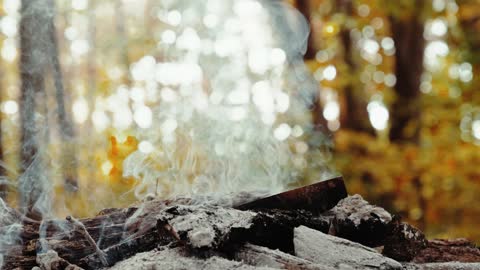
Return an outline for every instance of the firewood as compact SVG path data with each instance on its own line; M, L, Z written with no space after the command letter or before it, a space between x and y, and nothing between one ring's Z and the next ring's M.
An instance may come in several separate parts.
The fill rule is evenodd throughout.
M257 266L262 266L271 267L277 269L284 269L307 270L331 270L336 269L328 266L315 264L310 261L296 257L292 255L276 250L269 249L264 247L248 244L238 250L235 254L235 259L246 263L250 265Z
M357 195L350 196L340 201L337 205L327 212L323 213L323 215L331 218L331 227L330 234L331 234L371 247L375 247L383 245L392 217L386 210L380 207L370 204L357 194Z
M302 226L295 229L295 256L314 262L318 264L347 269L402 269L402 265L392 259L383 256L373 249L345 239L334 237L306 227Z
M347 191L342 177L338 177L324 181L321 181L310 185L287 191L239 205L235 208L242 209L279 209L296 210L300 209L304 210L308 210L312 212L319 213L325 212L335 206L339 201L347 196Z
M427 241L423 233L418 229L409 224L400 221L398 217L394 217L394 219L389 225L388 231L384 242L384 246L382 254L386 256L394 259L398 261L407 262L412 260L420 251L426 247Z
M328 221L307 211L269 210L257 212L243 211L216 205L201 204L189 205L192 201L182 199L176 202L157 200L146 202L141 205L124 209L110 209L95 217L76 221L69 220L46 220L41 223L25 220L20 236L23 243L9 247L4 259L4 269L31 268L37 265L36 258L38 251L44 252L44 246L56 252L60 258L86 269L95 269L108 265L112 265L139 252L151 250L158 246L176 243L200 253L212 250L219 250L227 253L246 242L249 242L283 250L290 253L293 249L293 229L297 226L304 224L324 231L328 229ZM40 237L42 229L44 235Z
M330 232L338 236L373 245L384 244L384 254L400 260L419 262L432 262L445 260L480 261L480 250L470 243L459 241L428 241L426 249L422 245L423 234L409 225L392 218L390 214L381 208L370 205L358 196L351 196L341 201L336 207L325 213L301 209L256 208L252 210L237 210L231 206L241 201L234 199L216 201L211 198L194 199L184 198L144 201L137 205L122 209L105 209L95 217L77 220L73 218L37 221L23 217L11 209L3 207L1 212L6 214L0 223L0 233L7 233L13 230L19 232L9 246L2 245L3 264L2 269L28 269L39 267L44 270L64 267L90 269L97 269L115 264L142 252L149 252L160 255L169 253L153 251L158 248L182 250L187 253L200 259L178 258L185 262L206 267L215 261L221 261L227 265L238 265L245 269L261 269L260 265L251 268L247 265L210 259L216 257L246 261L245 254L253 256L249 264L255 264L254 257L268 259L271 263L263 268L274 267L274 263L283 263L286 269L325 269L326 265L311 252L328 251L325 257L342 264L352 259L347 256L330 257L330 251L335 252L339 249L366 253L359 265L369 264L371 258L376 260L376 267L384 264L397 268L395 261L383 256L374 250L344 239L322 234ZM331 248L319 250L319 246L327 245ZM312 264L304 265L305 261L313 261Z
M480 262L480 249L474 244L468 240L463 238L458 239L446 240L431 240L427 241L426 248L421 250L415 257L413 261L417 263L436 262L447 262L451 261L464 262Z
M66 220L73 224L73 228L78 230L85 238L91 247L94 249L95 253L104 266L108 266L108 262L106 256L106 255L97 245L95 241L88 232L86 228L83 223L82 223L73 217L67 215Z

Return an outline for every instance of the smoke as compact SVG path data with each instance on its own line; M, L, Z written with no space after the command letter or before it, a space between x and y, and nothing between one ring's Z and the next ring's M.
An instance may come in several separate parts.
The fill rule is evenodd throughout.
M43 221L54 216L53 202L55 198L53 176L58 171L55 164L51 158L51 148L56 145L49 141L50 131L48 113L47 91L45 84L47 71L52 69L52 44L53 22L55 14L53 0L30 0L22 2L20 14L21 18L19 23L20 47L22 54L19 61L19 70L21 81L20 109L21 141L20 151L21 161L19 174L10 173L17 176L18 211L8 207L4 201L0 198L0 269L3 264L5 257L15 245L19 245L22 241L21 236L23 229L22 221L27 219L35 223L32 219L42 219L39 234L43 249L48 249L41 239L46 237L46 228ZM5 176L1 181L12 185ZM5 167L9 167L1 163Z
M140 148L126 159L123 166L125 177L133 177L141 180L134 193L141 200L149 194L168 196L183 194L225 194L244 191L272 193L281 191L306 178L305 172L309 171L317 181L330 172L325 165L325 159L317 163L310 162L313 155L318 154L318 145L327 145L327 139L315 133L309 110L318 91L317 85L304 66L302 57L306 50L309 28L305 18L293 8L280 1L256 1L211 0L198 2L186 1L165 2L165 22L170 25L161 35L163 44L161 57L147 55L133 65L132 76L146 85L159 83L162 102L152 109L154 119L150 128L139 132L136 136L141 139Z
M4 260L4 256L7 255L9 248L19 243L21 243L20 234L23 228L14 212L6 205L4 201L0 198L0 269L3 264Z
M162 31L155 34L159 41L156 51L144 56L131 66L132 88L146 89L147 103L132 103L133 117L138 126L133 132L140 143L137 151L130 154L123 162L123 177L138 180L131 191L139 201L155 196L164 198L185 195L201 198L231 198L227 194L244 192L264 195L279 192L299 184L322 180L332 173L327 166L329 139L312 124L310 109L318 93L318 85L305 67L303 57L307 47L309 28L305 18L295 9L281 1L271 0L214 0L202 1L180 0L159 0L161 8L158 16L162 22ZM35 147L18 180L18 192L20 196L20 209L22 214L38 213L41 217L40 238L46 238L46 219L55 216L54 210L68 208L64 201L56 201L54 180L61 171L61 162L52 158L58 145L48 140L50 129L48 115L47 90L32 84L27 86L27 102L21 108L22 121L30 134L22 146L26 152ZM55 14L52 0L28 0L22 8L23 32L31 35L30 55L22 55L22 74L43 79L46 69L52 69L51 23ZM0 267L9 247L19 243L22 226L10 213L4 202L0 200ZM87 198L88 207L96 208L104 198ZM114 127L121 127L123 113L113 117ZM41 251L46 252L49 248L47 243L41 240ZM94 184L89 184L90 190L80 192L96 194ZM81 140L85 146L92 138L87 136ZM38 105L43 100L43 113ZM124 198L116 194L117 202ZM34 98L44 95L41 101ZM233 203L221 201L226 205Z

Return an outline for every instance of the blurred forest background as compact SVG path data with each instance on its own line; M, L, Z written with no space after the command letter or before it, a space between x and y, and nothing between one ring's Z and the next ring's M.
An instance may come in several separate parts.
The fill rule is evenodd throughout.
M312 34L305 59L322 88L321 97L322 115L333 134L335 142L333 161L346 180L349 192L362 194L370 200L400 214L424 230L431 236L467 236L479 241L480 210L478 206L480 187L480 113L479 109L480 27L480 2L475 0L411 0L391 1L333 0L329 1L299 0L296 5L309 20L312 28Z
M431 237L468 237L480 243L480 95L479 88L480 50L480 2L476 0L287 0L308 19L311 29L305 61L319 85L319 97L313 109L313 118L334 141L330 161L346 180L349 193L360 193L368 200L402 216L425 231ZM156 0L24 0L24 5L43 1L49 5L37 12L22 13L21 0L1 0L0 5L0 48L1 140L0 155L1 195L15 205L19 199L13 179L34 168L35 160L29 160L44 146L63 162L49 164L63 175L50 176L65 179L66 185L55 186L58 192L70 192L84 185L95 191L107 187L119 195L130 189L134 179L122 179L122 165L124 158L137 149L148 151L153 146L129 135L128 129L133 125L145 128L151 126L152 112L146 105L154 99L155 87L150 87L146 80L150 58L145 56L174 44L178 36L168 28L181 22L182 14L174 10L165 10ZM35 58L23 57L22 51L32 51L32 43L52 45L44 56ZM78 213L90 202L72 195L63 202ZM55 140L59 143L44 144L32 139L37 132L44 134L42 140ZM119 197L104 196L105 205ZM169 99L173 93L162 91L162 99ZM33 131L32 122L45 123ZM204 22L207 27L215 22L207 18ZM52 27L36 29L38 23ZM130 202L132 198L121 197L121 201ZM90 179L80 185L79 179Z

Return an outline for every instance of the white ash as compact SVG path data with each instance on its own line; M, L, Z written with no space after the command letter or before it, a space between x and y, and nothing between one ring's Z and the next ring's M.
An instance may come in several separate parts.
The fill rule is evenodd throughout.
M59 256L57 252L53 250L49 250L46 252L37 254L36 261L40 267L36 267L40 270L50 270L59 269L60 265L62 265L64 270L83 270L83 269L75 265L69 263L65 260L60 257Z
M188 237L190 240L191 245L196 248L207 247L211 246L215 239L215 231L210 227L206 228L199 228L195 230L192 230L188 232Z
M53 250L48 250L47 252L43 253L37 254L36 260L40 267L47 270L50 270L51 266L51 264L59 260L60 260L60 258L57 253Z
M402 265L394 260L383 256L373 249L351 241L344 239L328 235L301 225L294 230L294 238L295 256L311 261L315 263L343 269L402 269Z
M357 194L343 199L333 208L325 214L335 216L336 219L341 220L349 219L357 226L361 225L362 220L367 220L373 216L371 215L378 217L382 223L386 223L391 222L392 218L391 214L384 209L380 207L370 204L366 201L359 195Z
M250 211L242 211L230 208L227 208L216 205L202 204L190 204L193 202L187 200L183 203L174 206L170 206L154 200L153 201L145 202L127 222L127 232L131 226L133 228L137 227L144 231L155 226L159 220L171 226L174 232L180 236L186 235L186 240L188 245L194 248L214 248L218 239L228 235L231 230L237 228L250 228L252 220L257 214Z
M336 269L325 265L321 265L315 264L307 260L300 258L294 256L283 252L279 250L274 250L264 247L250 244L246 244L246 245L236 252L235 257L236 260L242 261L250 265L270 267L280 269L322 270L333 270Z
M400 226L401 230L400 232L404 235L406 239L412 239L419 240L423 238L424 238L424 236L420 230L416 229L417 230L412 230L412 226L406 223L402 223Z
M242 262L231 261L220 257L215 256L205 259L190 257L180 248L175 248L173 249L155 250L138 254L128 259L118 263L109 269L114 270L194 270L223 270L227 269L248 270L271 270L275 268L263 267L259 267L251 266Z
M248 228L251 226L252 220L256 215L255 213L248 211L242 211L233 209L214 206L195 205L193 206L178 206L178 211L183 212L181 215L169 217L167 213L166 216L169 225L178 233L187 232L188 241L191 246L196 248L211 247L215 244L215 237L219 236L220 237L227 235L229 231L235 228Z

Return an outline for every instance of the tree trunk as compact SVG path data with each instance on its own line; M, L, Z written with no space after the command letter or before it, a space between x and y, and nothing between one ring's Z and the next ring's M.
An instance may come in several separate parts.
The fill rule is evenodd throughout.
M391 109L391 121L390 140L397 142L418 142L420 131L420 120L421 114L419 97L420 79L424 69L423 65L425 41L423 37L424 23L421 19L419 14L422 10L421 3L418 4L419 8L411 17L406 19L390 16L393 38L396 48L396 58L395 69L397 81L395 88L397 98Z
M51 41L50 52L52 68L52 72L55 88L55 96L57 104L57 114L62 145L62 151L61 155L62 165L62 171L64 178L66 190L71 191L75 191L78 189L77 176L77 163L75 147L73 142L75 138L72 122L68 115L67 111L65 108L65 98L66 94L63 80L63 76L59 59L59 55L58 42L56 34L56 28L54 22L54 17L52 16L49 22L49 37ZM55 8L53 0L49 0L48 3L50 5L48 9L55 13Z
M297 8L302 14L306 19L310 27L310 34L308 38L307 50L304 56L305 61L306 60L311 60L315 59L316 51L314 40L314 31L311 22L311 8L310 4L311 4L309 0L296 0L296 6Z
M311 15L311 2L308 0L296 0L295 5L300 13L305 17L310 28L310 33L308 39L307 50L304 56L304 60L314 60L317 50L315 46L313 36L314 30L310 21ZM323 116L323 107L321 103L319 92L319 89L315 95L314 95L312 104L310 109L312 113L315 130L318 130L326 132L327 120Z
M116 29L118 37L120 41L119 43L120 49L120 63L124 68L125 75L124 76L124 83L128 86L130 86L132 82L132 79L130 75L130 61L128 47L128 35L126 27L126 18L122 1L115 1L116 25Z
M96 50L96 24L95 7L96 9L95 1L90 1L88 11L88 37L90 48L87 57L87 72L88 84L87 97L88 107L91 113L89 118L87 121L87 129L88 134L92 134L95 132L91 115L92 115L95 109L95 96L97 88ZM87 161L88 173L90 178L93 179L95 178L95 163L93 158L88 158ZM89 140L87 146L89 150L89 153L93 153L95 141Z
M369 122L369 118L367 110L367 106L364 95L359 87L362 83L358 81L358 77L357 74L358 68L354 60L354 53L352 49L352 42L350 34L351 29L348 26L345 20L344 23L339 33L342 45L343 45L343 53L344 61L347 66L347 74L346 75L350 77L344 89L346 104L346 116L342 118L344 119L343 127L352 130L366 132L373 135L375 134L374 130ZM352 0L337 0L336 3L338 13L343 13L346 20L353 15L353 5Z
M48 17L52 15L47 13L44 8L46 4L46 0L22 0L21 15L19 34L20 36L20 62L19 66L21 82L20 107L21 134L20 167L22 175L19 181L20 204L25 211L33 215L32 209L43 191L41 186L37 180L37 169L39 162L39 148L37 140L38 130L35 121L35 114L37 105L35 101L36 95L45 92L44 85L44 78L45 70L48 59L48 52L47 50L49 42L48 38Z
M2 123L3 122L0 118L0 199L6 199L8 190L8 183L6 177L6 170L4 160L3 145L2 140L3 142L3 137L2 130L3 132ZM3 98L3 67L0 67L0 103L2 102Z
M421 17L424 7L424 1L416 0L416 8L411 15L405 18L399 18L394 16L390 16L390 20L393 39L395 44L396 54L395 71L397 82L395 86L396 100L391 108L391 127L389 135L391 141L398 143L408 143L419 144L421 124L421 109L420 90L421 76L424 70L423 62L424 56L425 41L423 36L424 28L424 23ZM421 172L417 172L415 177L412 181L416 189L417 198L417 202L422 211L422 215L419 221L420 229L425 230L426 223L425 216L427 206L426 201L422 194L423 184L420 178Z

